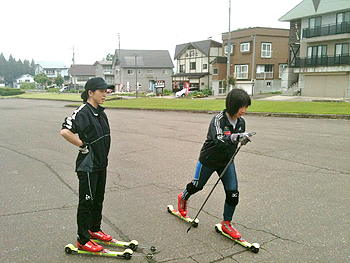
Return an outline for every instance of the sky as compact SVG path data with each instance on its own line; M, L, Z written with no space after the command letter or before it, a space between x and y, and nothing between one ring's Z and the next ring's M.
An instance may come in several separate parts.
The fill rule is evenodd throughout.
M68 0L53 1L41 0L11 0L1 3L0 44L0 53L3 53L7 60L11 54L16 60L53 61L62 61L69 67L72 63L74 49L75 64L92 64L105 58L109 53L113 54L120 44L120 49L161 50L168 50L173 59L176 45L191 42L205 40L210 37L218 42L222 42L221 34L229 31L229 0L217 0L213 1L193 0L103 0L96 1ZM278 19L299 4L303 0L231 0L231 20L230 27L231 31L241 28L256 27L289 28L289 22L279 22Z

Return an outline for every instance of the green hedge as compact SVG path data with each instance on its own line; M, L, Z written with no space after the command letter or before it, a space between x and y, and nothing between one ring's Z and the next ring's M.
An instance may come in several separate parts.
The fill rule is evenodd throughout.
M22 94L26 92L19 89L8 88L4 87L6 88L0 88L0 96L12 96Z

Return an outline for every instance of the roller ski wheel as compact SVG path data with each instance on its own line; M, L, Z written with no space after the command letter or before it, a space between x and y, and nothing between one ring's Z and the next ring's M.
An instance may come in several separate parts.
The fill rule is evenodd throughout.
M234 241L239 244L248 249L254 253L258 253L259 251L260 245L257 243L252 243L252 244L248 242L244 239L241 237L237 239L235 239L230 236L224 232L223 232L222 228L221 223L217 224L216 223L215 228L216 232L220 233L230 239Z
M197 217L194 221L192 218L191 218L187 216L182 216L179 211L175 210L173 206L172 205L168 205L167 207L167 211L172 214L180 218L188 223L192 224L193 227L198 227L199 221Z
M65 252L68 254L77 254L92 255L96 256L115 257L127 259L131 259L133 252L131 249L125 249L124 251L120 252L111 251L107 249L103 249L102 251L96 252L91 252L79 249L72 244L69 244L65 246Z

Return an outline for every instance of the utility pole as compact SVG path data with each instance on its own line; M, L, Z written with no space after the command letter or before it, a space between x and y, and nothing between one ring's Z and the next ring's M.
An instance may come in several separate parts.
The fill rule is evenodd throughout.
M119 65L119 78L120 76L119 89L122 82L121 78L122 80L121 72L122 74L121 65L120 54L121 56L120 51L120 33L118 33L119 51L118 49L118 61L117 61Z
M137 76L138 72L136 71L138 71L137 66L137 54L134 54L135 58L135 63L136 73L135 71L136 75L136 98L138 98L138 85Z
M227 50L227 77L226 94L228 93L229 89L229 85L230 69L230 65L231 47L231 42L230 44L231 36L230 29L231 11L231 0L229 0L229 26L228 33Z
M74 45L73 47L73 56L72 60L73 64L73 77L74 89L74 93L76 93L76 78L75 71L76 73L75 66L75 60Z

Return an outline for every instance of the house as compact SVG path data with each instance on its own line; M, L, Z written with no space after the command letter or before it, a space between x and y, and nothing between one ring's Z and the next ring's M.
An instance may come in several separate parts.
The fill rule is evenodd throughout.
M115 72L115 83L119 91L136 91L136 83L138 83L138 91L145 92L151 91L158 93L162 93L164 89L171 89L172 87L171 77L174 66L168 50L133 50L117 49L115 52L112 68Z
M225 59L223 56L222 43L209 39L207 40L192 42L176 45L174 58L176 62L177 73L172 76L173 86L173 91L177 91L186 88L192 90L213 89L214 94L218 94L218 89L213 86L213 75L217 74L213 70L213 62L217 60L217 58Z
M290 72L289 77L296 73L298 78L297 85L298 89L300 89L301 95L308 96L339 98L350 98L350 60L349 56L350 36L350 0L321 0L317 7L312 0L304 0L299 4L279 19L279 21L286 21L290 22L290 55L289 62Z
M50 78L54 83L55 78L59 75L61 75L64 79L64 84L68 84L70 78L68 73L68 69L69 69L63 62L51 61L41 61L43 62L38 62L35 66L35 75L44 72L48 78Z
M33 76L32 76L28 74L24 74L22 75L13 82L13 88L20 88L23 83L34 83L34 79Z
M113 61L96 61L93 65L95 69L95 76L98 77L102 77L108 85L115 85L115 70L113 69L112 68Z
M71 65L70 70L69 68L68 72L70 76L70 86L74 88L74 84L76 85L76 89L83 89L85 85L86 82L91 78L95 77L95 66L93 65L79 64L73 64L75 65Z
M230 64L229 74L234 76L236 80L236 87L246 90L249 95L281 91L281 76L283 68L287 67L288 63L289 41L289 29L255 27L251 28L236 30L229 33L223 33L222 36L225 54L228 54L228 42L230 42ZM219 80L220 87L224 85ZM230 36L230 41L228 40Z

